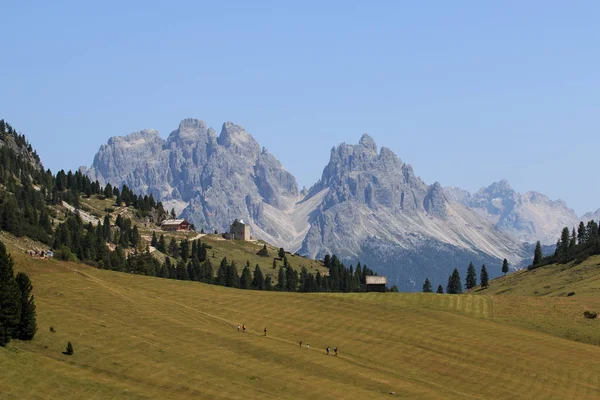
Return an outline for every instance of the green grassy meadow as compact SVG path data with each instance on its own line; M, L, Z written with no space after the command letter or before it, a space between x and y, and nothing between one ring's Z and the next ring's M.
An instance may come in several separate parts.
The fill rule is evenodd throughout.
M38 314L38 335L30 342L13 341L7 348L0 348L1 399L255 399L366 399L389 398L433 399L594 399L600 397L600 347L569 340L533 327L519 326L520 313L507 320L504 299L538 299L524 296L411 294L402 293L311 294L245 291L192 282L162 279L94 269L81 264L29 258L8 241L18 271L27 271L33 282ZM325 356L326 346L339 347L340 357ZM62 355L68 341L74 343L74 356ZM236 324L247 324L249 333L238 333ZM299 347L298 340L311 347ZM268 336L262 334L266 325Z

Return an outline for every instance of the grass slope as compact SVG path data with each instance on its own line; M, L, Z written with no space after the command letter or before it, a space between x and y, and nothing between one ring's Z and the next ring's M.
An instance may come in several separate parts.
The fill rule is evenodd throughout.
M38 311L39 332L33 342L12 342L7 349L0 348L0 385L3 399L85 398L238 399L260 398L265 399L363 399L390 398L389 392L395 392L394 398L493 399L535 398L544 399L591 399L600 397L600 348L498 322L494 296L386 293L380 294L306 294L244 291L203 284L146 277L89 268L84 265L28 258L9 243L18 270L26 271L32 278ZM340 357L324 356L325 346L340 347ZM72 357L61 354L68 341L72 341L76 352ZM246 323L250 329L247 335L236 331L237 323ZM310 350L298 346L299 339L311 345ZM261 330L267 325L270 336L264 337Z
M249 242L241 241L224 240L220 235L211 234L201 235L197 232L163 232L156 226L152 224L145 225L143 220L136 218L134 208L118 207L114 206L114 199L99 200L95 195L89 198L81 197L80 202L89 213L102 221L103 216L107 213L103 210L110 208L115 209L111 214L113 224L117 214L130 218L137 225L144 240L149 244L154 231L158 237L163 234L168 245L173 236L178 242L186 238L190 239L197 239L213 247L206 252L212 263L215 272L223 257L227 257L228 261L235 261L237 268L240 273L249 260L252 272L255 266L259 264L263 274L272 276L273 282L277 282L278 269L283 265L283 260L276 259L277 268L273 270L273 258L278 257L278 248L263 241L253 241ZM319 270L322 274L328 270L318 261L291 254L287 254L288 261L293 268L299 271L305 266L310 273L315 274ZM266 243L270 257L261 257L256 254ZM152 254L163 263L166 255L157 251Z
M474 293L492 295L496 321L539 330L558 336L591 344L600 345L600 321L583 318L583 311L600 311L600 256L593 256L580 264L552 265L541 267L534 270L521 270L493 280L488 288L484 290L479 289ZM574 292L572 296L567 295Z

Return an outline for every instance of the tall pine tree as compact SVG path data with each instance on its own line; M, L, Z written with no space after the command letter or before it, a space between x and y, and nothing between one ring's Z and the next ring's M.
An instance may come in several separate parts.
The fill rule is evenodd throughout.
M542 249L540 241L537 241L534 253L533 265L537 265L542 261L543 257Z
M22 340L31 340L34 336L37 330L36 313L36 308L33 295L31 294L32 290L32 285L28 276L24 272L19 272L17 275L15 280L19 287L21 293L21 297L20 301L21 305L20 321L17 330L16 336Z
M457 269L455 268L450 276L449 276L447 285L446 292L450 294L461 294L462 292L462 285L459 273Z
M432 286L428 278L427 277L423 285L422 291L426 293L428 293L432 292Z
M502 271L505 275L509 272L509 267L508 260L506 258L503 260Z
M465 287L467 290L471 290L473 288L477 285L476 272L474 265L473 266L472 262L468 265Z
M482 265L480 277L481 287L485 288L488 287L489 283L489 279L487 270L485 265L486 264Z
M14 278L13 263L12 257L7 253L5 245L0 240L0 346L6 346L10 341L11 337L14 337L19 325L21 310L21 295L19 287Z

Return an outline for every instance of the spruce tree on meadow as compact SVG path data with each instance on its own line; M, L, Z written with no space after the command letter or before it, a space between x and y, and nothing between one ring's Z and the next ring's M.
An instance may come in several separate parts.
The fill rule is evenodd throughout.
M243 268L242 273L240 279L240 289L250 289L251 283L251 275L250 270L247 265Z
M158 243L158 239L156 235L156 232L153 232L151 241L151 245L152 247L157 248Z
M474 265L473 265L471 261L470 263L467 270L467 274L466 278L465 287L467 290L471 290L473 288L477 285L476 272Z
M277 269L277 263L275 257L273 260L272 269Z
M31 340L34 336L37 330L36 311L34 296L31 294L32 290L32 285L28 276L24 272L19 272L16 277L15 281L19 287L21 294L20 303L21 305L20 320L19 324L17 328L16 337L22 340Z
M509 272L509 267L508 260L506 258L503 260L502 271L505 275Z
M282 259L285 257L285 252L283 248L279 248L278 255L279 258Z
M13 267L14 263L3 242L0 241L0 346L6 346L15 335L18 329L21 315L21 295L19 287L14 278L14 274Z
M437 292L439 294L443 294L444 292L442 285L440 285L442 284L438 285Z
M461 294L462 292L462 285L459 273L457 269L455 268L450 276L449 275L446 291L449 294Z
M484 288L488 287L489 285L489 279L487 270L485 264L483 264L481 270L480 277L481 287Z
M542 249L540 241L537 241L534 253L533 264L533 265L537 265L542 261L543 257Z
M265 279L263 274L258 264L255 266L252 283L252 288L256 290L264 290L265 288Z
M279 270L278 277L278 282L277 286L279 290L286 290L287 288L286 272L283 266L281 266Z
M271 276L266 276L264 283L264 290L268 291L272 290L272 280Z
M423 285L422 291L426 293L431 293L432 291L432 286L428 278L427 277Z

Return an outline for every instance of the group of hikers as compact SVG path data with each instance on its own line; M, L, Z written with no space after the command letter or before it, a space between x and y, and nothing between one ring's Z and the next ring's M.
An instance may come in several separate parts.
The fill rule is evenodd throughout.
M243 333L246 333L247 329L247 328L245 323L240 326L240 324L237 324L237 329L239 333L240 329ZM330 355L331 348L327 345L326 351L326 355ZM338 356L338 347L334 347L333 352L334 350L334 356ZM303 340L299 340L299 347L302 348L303 344ZM267 328L265 327L263 331L264 332L264 336L267 336ZM306 346L307 349L310 349L310 344L307 343Z

